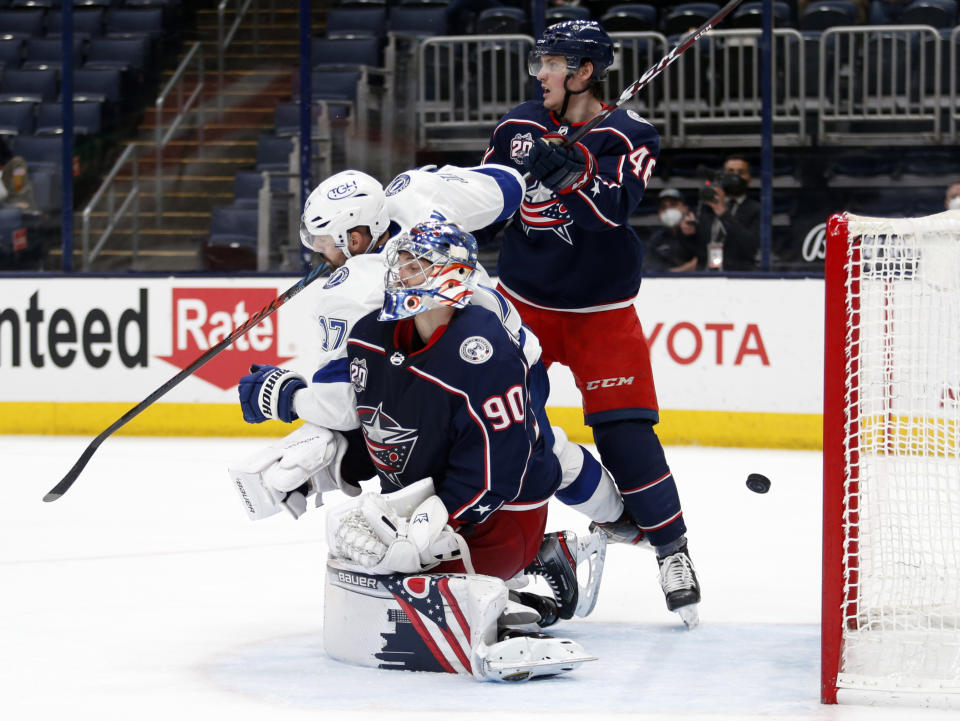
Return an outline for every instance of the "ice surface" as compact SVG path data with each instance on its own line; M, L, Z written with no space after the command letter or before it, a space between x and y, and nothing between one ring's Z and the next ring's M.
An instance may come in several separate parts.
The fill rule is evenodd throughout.
M586 719L611 713L653 719L900 719L904 709L819 706L820 460L819 453L670 447L667 456L681 489L691 550L703 587L700 627L690 632L665 609L653 555L639 549L611 546L597 608L589 619L563 623L552 630L575 639L600 659L567 676L513 686L480 684L464 678L352 668L328 659L322 649L323 512L312 511L296 522L284 515L254 523L248 521L223 469L264 441L253 439L108 439L70 492L53 504L40 500L72 465L91 439L0 436L0 719L191 719L217 720L328 718L377 719L439 717L517 719ZM585 531L586 521L559 504L551 507L549 527ZM744 486L749 472L761 472L772 480L771 491L761 497ZM944 712L910 710L911 718L956 718Z

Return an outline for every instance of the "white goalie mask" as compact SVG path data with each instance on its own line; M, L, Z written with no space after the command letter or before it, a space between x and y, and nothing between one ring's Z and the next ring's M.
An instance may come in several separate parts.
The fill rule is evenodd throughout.
M352 255L348 247L349 231L359 226L368 226L372 239L366 252L373 250L377 240L388 229L390 222L386 207L386 196L380 183L374 178L360 171L346 170L329 177L310 194L305 205L300 226L300 238L304 246L314 251L319 251L329 239L348 259Z

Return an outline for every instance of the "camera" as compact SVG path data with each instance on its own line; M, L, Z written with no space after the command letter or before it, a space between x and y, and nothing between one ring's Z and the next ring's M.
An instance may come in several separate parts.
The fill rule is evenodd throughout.
M748 185L747 181L737 173L732 173L720 171L718 172L705 174L705 185L701 188L700 195L701 200L708 202L712 202L716 197L715 186L721 187L726 195L735 197L742 195L747 191Z

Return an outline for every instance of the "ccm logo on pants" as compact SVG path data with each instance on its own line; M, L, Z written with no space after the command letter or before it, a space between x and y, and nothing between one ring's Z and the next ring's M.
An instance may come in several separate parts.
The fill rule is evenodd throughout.
M607 388L633 384L634 379L633 375L630 377L617 377L598 380L588 381L586 385L586 390L595 390L601 388Z

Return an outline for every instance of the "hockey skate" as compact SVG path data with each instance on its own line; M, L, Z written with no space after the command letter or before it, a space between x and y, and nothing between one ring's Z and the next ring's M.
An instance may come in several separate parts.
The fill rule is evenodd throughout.
M540 677L554 676L574 670L584 662L596 660L595 656L590 655L577 643L569 639L553 637L542 633L521 631L516 629L506 628L500 631L498 642L488 647L481 644L474 652L474 672L480 679L507 682L520 682Z
M592 611L596 603L604 564L607 538L603 533L595 532L581 539L571 531L546 534L534 561L525 569L525 573L544 577L554 594L556 605L556 615L561 619L569 619L574 616L585 617ZM586 578L581 582L579 576L584 574ZM586 567L578 572L581 565Z
M701 596L699 583L685 543L680 549L658 560L661 584L668 609L679 614L687 627L692 629L699 623L698 606Z

